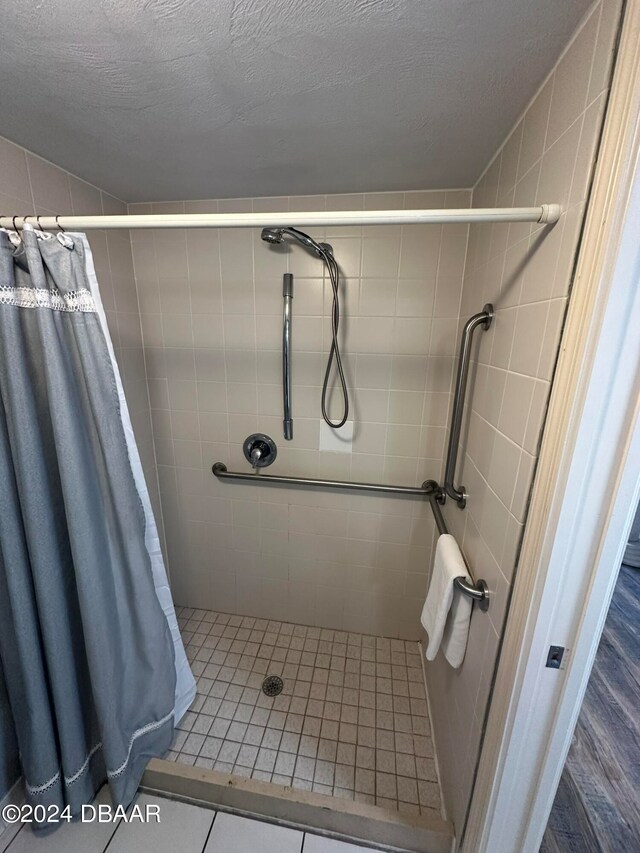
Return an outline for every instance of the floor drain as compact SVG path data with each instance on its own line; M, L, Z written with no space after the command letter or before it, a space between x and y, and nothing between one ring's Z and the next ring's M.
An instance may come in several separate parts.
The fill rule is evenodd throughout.
M284 685L282 678L276 675L272 675L265 678L262 684L262 691L268 696L273 697L282 693Z

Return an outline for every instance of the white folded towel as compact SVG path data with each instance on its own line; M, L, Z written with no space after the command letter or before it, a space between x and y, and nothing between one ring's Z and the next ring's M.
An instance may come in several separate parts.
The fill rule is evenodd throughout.
M441 646L448 662L455 668L460 666L464 658L469 628L472 602L454 586L455 578L461 576L468 577L466 565L455 538L449 534L443 534L438 538L431 581L421 617L422 624L428 635L429 641L426 653L427 660L433 660Z

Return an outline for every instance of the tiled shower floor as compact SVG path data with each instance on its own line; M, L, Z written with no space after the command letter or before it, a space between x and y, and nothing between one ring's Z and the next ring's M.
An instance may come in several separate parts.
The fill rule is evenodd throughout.
M440 814L441 805L419 648L417 643L178 607L178 622L198 686L197 698L181 723L173 748L166 758L188 764L367 803L411 814ZM266 675L279 675L284 681L283 693L273 698L264 694L260 688Z

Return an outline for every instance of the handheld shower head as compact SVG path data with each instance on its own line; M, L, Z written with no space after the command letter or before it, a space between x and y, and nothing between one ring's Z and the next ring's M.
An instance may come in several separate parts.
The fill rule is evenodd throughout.
M286 228L284 232L293 238L302 245L320 257L322 257L323 253L318 243L305 233L295 228Z
M323 242L319 243L307 234L293 227L262 228L261 239L271 244L279 244L283 242L285 236L292 238L309 250L324 262L328 272L333 295L331 317L332 341L326 367L322 391L321 404L323 418L332 429L339 429L346 423L349 415L349 397L341 357L338 339L340 313L339 294L339 268L334 256L332 245ZM328 404L330 377L334 361L342 393L344 405L342 418L336 421L332 421L328 413Z
M261 239L269 243L274 244L279 244L283 242L283 229L279 228L263 228L261 234Z
M322 259L326 254L333 255L333 250L329 243L318 243L305 233L293 227L287 227L285 228L263 228L261 234L261 239L271 244L279 244L283 242L285 235L291 237Z

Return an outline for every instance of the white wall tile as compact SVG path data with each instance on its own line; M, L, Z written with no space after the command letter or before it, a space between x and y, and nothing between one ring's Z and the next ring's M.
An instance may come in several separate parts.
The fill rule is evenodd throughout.
M369 538L347 532L347 514L331 508L336 505L378 507L375 495L351 496L293 492L286 513L273 510L250 513L251 523L233 527L228 519L223 559L207 558L205 545L194 545L192 523L203 523L203 510L194 506L185 513L172 503L167 466L173 467L175 487L181 495L231 494L232 486L214 481L209 468L215 459L247 469L240 445L248 433L259 430L271 433L280 447L272 472L360 480L415 483L439 475L451 384L454 345L467 237L467 227L392 226L372 236L359 227L327 230L343 273L343 348L355 426L351 454L319 452L320 392L331 338L329 332L330 290L321 262L298 246L268 247L256 233L240 230L185 232L175 240L160 232L135 233L133 247L140 302L144 310L142 325L158 455L162 463L162 500L174 544L192 542L181 559L180 604L201 603L203 591L212 596L222 588L227 601L250 607L268 592L255 580L238 587L233 578L266 570L268 557L283 557L269 565L289 591L280 597L297 608L286 613L287 618L346 628L353 614L341 606L351 567L358 560L378 561L379 584L359 625L366 630L383 627L390 634L418 637L418 619L404 619L417 586L405 583L406 572L423 573L426 559L422 551L405 550L401 580L385 577L395 569L377 549L401 539L406 548L425 535L407 519L392 522L375 510ZM434 192L197 202L197 209L280 209L376 207L444 206L446 193ZM281 279L285 271L294 273L294 441L281 440ZM319 549L323 556L323 565L293 580L286 557L298 559ZM381 617L384 590L401 591L400 600ZM469 191L450 192L448 204L469 206ZM437 335L431 335L435 307L445 319ZM264 556L264 566L247 565L247 553ZM333 393L329 411L340 413L339 395ZM273 497L261 490L259 505L268 506ZM176 209L192 209L195 203L177 203ZM325 239L325 229L315 229L316 238ZM213 597L208 604L222 608Z
M36 213L46 209L62 213L70 213L72 209L71 197L69 183L69 173L27 151L26 156Z
M462 532L463 548L473 570L485 576L493 593L489 614L474 612L466 661L455 676L440 657L426 668L446 807L458 830L462 825L469 795L469 779L475 767L483 721L526 511L570 286L573 267L601 123L620 2L596 3L558 63L474 189L473 206L554 202L563 204L561 220L551 228L519 224L471 227L462 294L462 321L490 299L497 311L490 331L481 334L475 379L468 394L469 422L460 474L470 495L464 520L455 508L444 508L451 529Z
M552 76L544 86L525 115L522 130L522 138L518 163L518 177L525 175L533 165L537 162L544 152L554 79ZM500 182L506 191L505 180L501 174Z
M554 84L547 136L548 144L552 144L583 112L586 107L596 40L602 3L599 3L592 11L563 56L554 73Z

